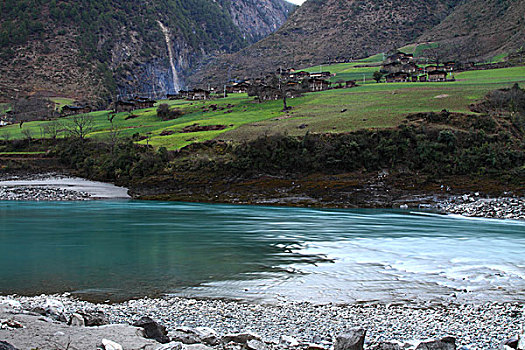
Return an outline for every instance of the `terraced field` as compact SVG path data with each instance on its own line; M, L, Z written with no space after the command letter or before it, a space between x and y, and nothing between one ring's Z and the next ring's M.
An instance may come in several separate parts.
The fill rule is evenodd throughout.
M516 82L525 87L525 66L500 69L457 73L455 82L435 83L377 83L370 81L351 89L339 89L307 94L301 97L288 100L288 104L293 107L289 112L282 112L282 101L258 103L245 94L232 94L226 98L206 101L161 101L184 111L184 115L175 120L163 121L156 116L156 107L135 111L131 114L123 112L116 115L113 121L119 136L137 136L142 139L139 143L148 143L157 147L163 146L170 150L179 149L189 144L216 138L238 142L265 134L286 133L293 135L303 135L307 132L347 132L365 128L385 128L400 125L408 113L447 110L457 112L469 112L468 105L481 99L488 91L509 86ZM18 139L30 136L36 138L46 136L43 129L50 121L24 123L22 128L15 125L0 128L0 138ZM89 137L103 139L110 137L111 124L108 120L109 111L90 112L94 120L94 127ZM325 66L323 70L343 74L367 74L362 67L355 67L355 62L343 65ZM70 123L71 117L58 119L61 124Z

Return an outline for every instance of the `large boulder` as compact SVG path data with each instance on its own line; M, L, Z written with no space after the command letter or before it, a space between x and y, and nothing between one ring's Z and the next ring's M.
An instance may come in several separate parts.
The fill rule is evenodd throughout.
M245 344L250 340L262 340L260 336L252 332L248 331L246 332L240 333L228 334L224 335L221 339L223 343L227 343L232 342L241 344Z
M402 344L401 344L397 342L382 342L372 348L374 349L372 350L402 350L403 348Z
M0 341L0 350L19 350L12 345L7 342L4 341Z
M82 316L85 322L85 326L91 327L94 326L100 326L109 324L109 322L107 318L103 312L101 311L95 311L91 312L78 312L78 314Z
M186 327L179 327L174 331L169 334L173 341L177 341L181 342L185 344L192 344L203 343L211 345L216 345L219 341L219 337L215 330L207 327L198 327L194 328Z
M364 342L366 334L366 330L361 328L357 328L359 329L354 329L344 334L337 337L334 346L334 350L363 350Z
M122 346L119 344L113 341L107 339L103 339L102 342L103 346L105 350L123 350Z
M429 340L420 342L418 346L417 345L416 350L456 350L455 338L453 337L448 336L437 340Z
M52 318L61 322L67 322L67 320L65 316L64 315L65 307L63 303L57 300L47 298L42 308L43 309L44 309L46 315L52 317Z
M170 341L169 337L167 336L167 332L164 326L159 324L149 317L143 317L133 324L133 325L144 329L145 337L147 338L154 339L160 343L169 343Z
M85 321L81 314L75 313L73 313L70 318L68 324L72 326L76 326L81 327L85 326Z

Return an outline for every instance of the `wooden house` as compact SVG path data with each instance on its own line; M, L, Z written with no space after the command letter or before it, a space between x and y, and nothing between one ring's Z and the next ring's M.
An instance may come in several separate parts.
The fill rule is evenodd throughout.
M308 81L309 91L313 92L316 91L323 91L329 89L329 88L331 84L329 81L322 79L314 78L310 78Z
M156 102L157 101L147 98L143 98L139 97L134 100L136 107L136 109L153 108Z
M446 71L436 70L435 71L429 72L428 75L428 80L431 82L442 82L446 81L447 72Z
M235 83L226 87L226 92L229 93L246 93L250 85L246 82L242 82L238 83Z
M403 72L397 72L395 73L391 73L385 76L386 81L387 83L404 82L408 82L410 77L411 76L407 73Z
M74 115L79 114L88 113L92 111L91 107L87 106L77 105L66 105L62 107L61 111L61 115L64 116Z
M330 72L319 72L315 73L310 73L310 78L328 78L332 76Z
M116 112L130 112L136 109L137 109L136 106L135 102L131 101L128 101L120 100L116 102L115 108Z
M195 89L193 90L188 92L188 99L195 100L205 100L209 99L210 95L210 93L208 90L200 89Z
M431 72L439 70L439 67L435 65L432 65L428 66L425 68L427 72Z
M300 71L298 72L294 72L289 75L290 78L293 79L302 80L302 79L310 77L310 73L305 71Z
M445 62L444 65L444 70L448 72L450 72L454 71L455 66L455 62L451 61L449 62Z
M404 64L406 64L412 61L414 57L413 54L406 54L399 51L389 56L385 59L385 64L390 64L396 62Z

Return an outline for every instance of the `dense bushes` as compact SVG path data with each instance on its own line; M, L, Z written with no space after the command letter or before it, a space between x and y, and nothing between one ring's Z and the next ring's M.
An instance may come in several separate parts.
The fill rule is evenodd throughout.
M174 108L170 108L168 104L160 104L157 108L157 115L160 119L165 120L170 120L178 118L183 115L183 114L182 110Z
M74 171L80 176L105 181L115 181L125 184L132 180L139 179L151 175L159 174L163 172L168 163L169 155L165 148L162 147L156 151L149 147L134 144L131 140L123 140L112 147L108 144L102 143L96 143L91 140L69 139L59 140L55 150L55 154L63 164Z
M233 148L234 158L230 165L244 172L288 173L303 173L322 172L335 173L345 171L365 170L369 171L387 168L400 168L440 175L479 173L508 170L521 167L525 164L525 150L523 142L515 139L510 139L508 134L489 135L483 131L456 131L449 129L442 130L415 128L408 125L397 129L372 131L364 131L348 134L333 135L329 134L315 135L307 134L301 138L282 135L265 136Z

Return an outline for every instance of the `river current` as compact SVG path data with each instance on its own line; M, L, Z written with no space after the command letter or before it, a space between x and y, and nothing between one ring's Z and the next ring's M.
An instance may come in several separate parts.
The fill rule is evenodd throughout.
M308 301L316 303L391 302L410 302L452 300L467 301L525 301L525 222L445 216L427 212L392 210L344 210L133 201L56 202L16 202L0 201L0 294L37 294L42 293L71 292L82 298L97 300L118 300L148 296L173 295L192 297L227 298L267 302L278 300Z

